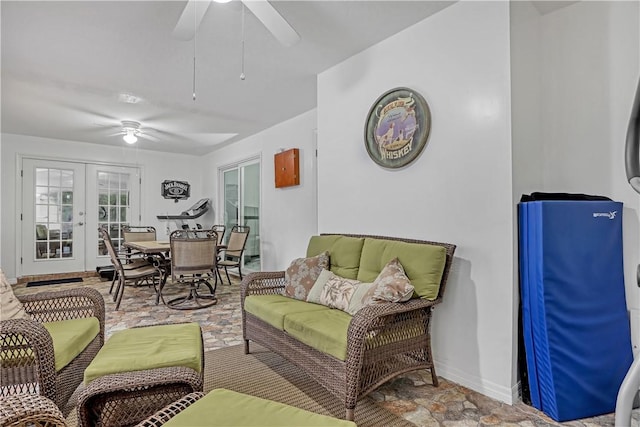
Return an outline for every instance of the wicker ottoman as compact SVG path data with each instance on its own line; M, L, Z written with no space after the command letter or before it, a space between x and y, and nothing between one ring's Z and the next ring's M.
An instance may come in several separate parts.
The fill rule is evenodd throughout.
M85 372L85 387L80 394L77 407L79 427L87 427L99 425L112 427L133 425L143 420L170 403L192 392L201 391L203 386L204 358L201 328L196 322L134 328L116 332L108 340Z
M339 419L311 412L288 405L224 389L215 389L207 394L201 393L192 393L177 401L140 423L137 427L203 427L207 426L244 427L285 426L298 427L357 427L354 422Z

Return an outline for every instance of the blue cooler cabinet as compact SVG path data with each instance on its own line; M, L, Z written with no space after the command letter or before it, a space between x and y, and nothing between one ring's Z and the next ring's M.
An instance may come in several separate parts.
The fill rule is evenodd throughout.
M631 346L629 321L625 297L622 246L622 203L610 201L544 200L519 203L519 256L522 329L526 358L526 366L532 405L559 422L614 412L618 389L633 359Z

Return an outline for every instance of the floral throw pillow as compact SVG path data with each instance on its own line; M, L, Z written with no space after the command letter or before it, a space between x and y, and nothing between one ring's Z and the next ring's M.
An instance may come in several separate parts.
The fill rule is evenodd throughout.
M329 253L326 251L316 256L309 258L299 258L294 260L290 265L285 272L285 287L283 291L283 295L292 298L305 301L310 290L318 278L322 270L329 268Z
M409 300L413 296L414 288L407 276L398 258L394 258L385 266L373 283L362 283L352 297L351 301L346 311L352 315L365 306L385 302L404 302Z

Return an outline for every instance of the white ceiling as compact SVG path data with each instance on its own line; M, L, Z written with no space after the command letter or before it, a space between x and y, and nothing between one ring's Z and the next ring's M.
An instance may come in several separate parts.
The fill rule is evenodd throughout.
M186 1L9 1L1 0L1 132L118 146L124 144L118 134L121 120L138 121L155 140L139 139L137 147L167 152L203 154L241 139L314 108L316 104L316 76L320 72L450 5L452 1L271 1L273 5L299 33L302 41L288 48L280 44L247 9L245 17L245 81L240 81L242 4L238 0L225 4L212 3L199 28L196 38L196 101L192 99L194 43L173 39L172 33ZM381 57L392 66L403 59ZM128 103L124 95L132 95L138 102Z

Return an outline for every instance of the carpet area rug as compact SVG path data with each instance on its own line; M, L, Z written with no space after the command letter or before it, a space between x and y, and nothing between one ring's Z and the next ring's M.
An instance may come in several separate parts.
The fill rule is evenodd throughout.
M237 345L205 352L204 392L208 392L216 388L223 388L283 403L313 412L338 418L344 418L344 408L342 403L292 364L280 356L252 343L250 355L244 355L244 345ZM355 421L358 427L414 427L416 426L375 403L373 399L366 397L358 402L355 413ZM72 397L64 411L68 427L77 427L77 414L75 409L78 393L85 387L81 385Z
M342 402L337 399L300 370L280 356L256 345L251 344L251 354L245 355L243 345L229 347L205 353L205 372L204 391L207 392L215 388L224 388L283 403L313 412L344 419L344 407ZM355 413L355 421L359 427L376 426L401 427L414 425L376 404L372 399L365 397L358 402Z

